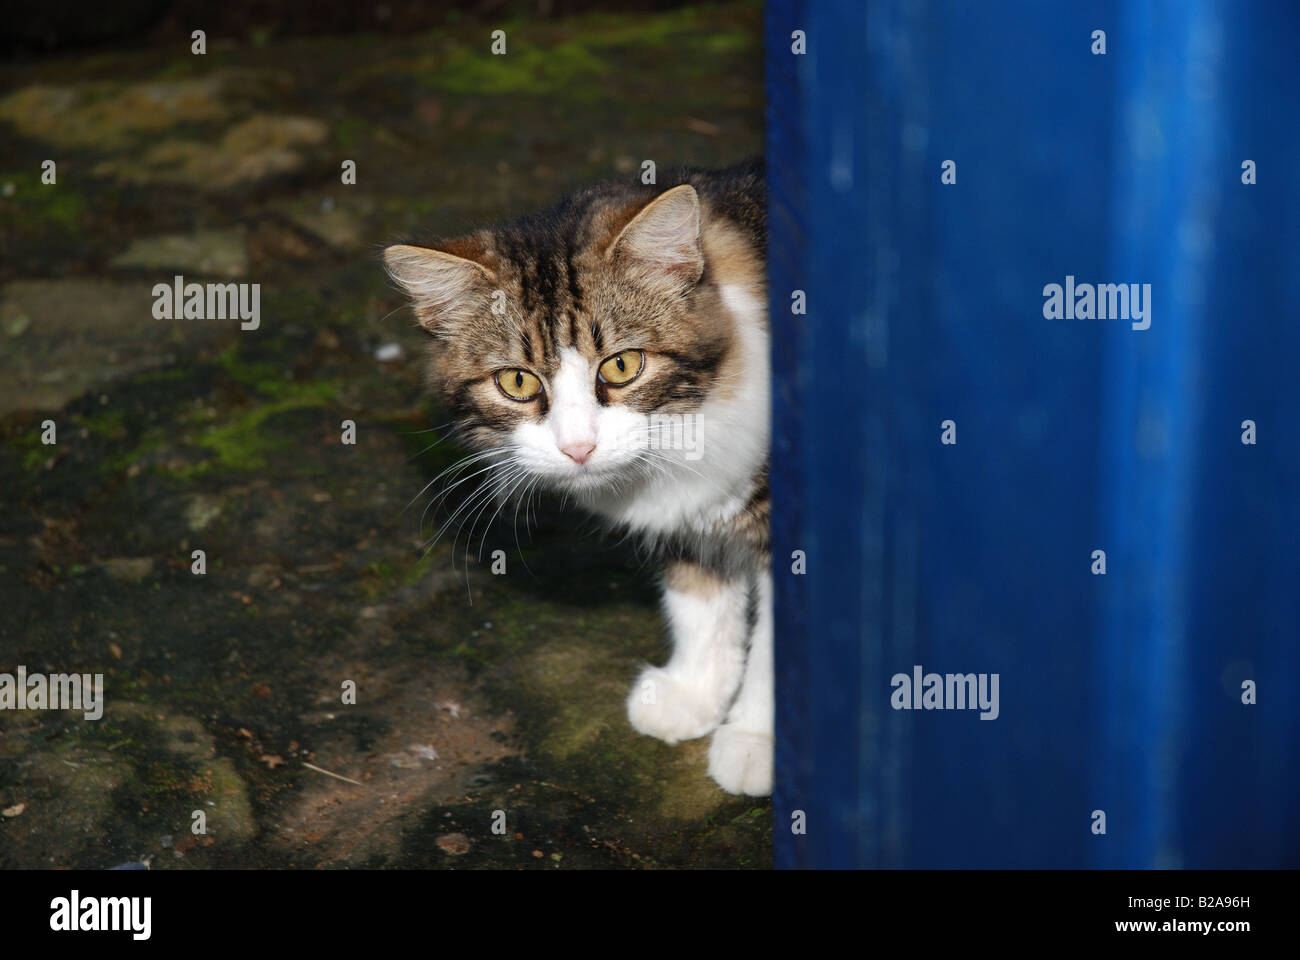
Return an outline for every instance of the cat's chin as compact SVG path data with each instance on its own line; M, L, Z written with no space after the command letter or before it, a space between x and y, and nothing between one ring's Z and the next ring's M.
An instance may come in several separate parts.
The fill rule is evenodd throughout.
M586 470L555 479L554 486L560 492L580 496L589 495L596 496L614 490L625 475L619 471L607 470Z
M613 469L586 470L554 478L550 483L551 490L569 498L585 507L594 508L599 505L622 501L637 487L638 475Z

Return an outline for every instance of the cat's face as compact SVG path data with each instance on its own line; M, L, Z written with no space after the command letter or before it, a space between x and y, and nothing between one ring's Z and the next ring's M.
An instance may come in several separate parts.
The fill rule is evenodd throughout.
M717 295L701 282L700 203L693 188L682 185L647 202L593 202L428 248L400 245L384 251L389 271L411 296L417 317L432 336L431 381L446 399L461 435L479 449L499 453L499 463L516 467L520 485L533 479L550 488L579 494L627 486L697 457L690 420L727 376L724 365L733 331L718 322Z

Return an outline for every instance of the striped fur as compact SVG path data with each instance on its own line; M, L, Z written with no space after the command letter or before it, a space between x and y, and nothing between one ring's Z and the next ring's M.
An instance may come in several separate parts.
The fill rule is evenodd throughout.
M721 171L679 170L656 186L609 182L579 191L546 212L429 245L396 244L384 252L390 274L409 294L418 321L430 336L429 381L449 406L460 434L489 463L491 491L504 497L539 485L567 495L616 528L630 531L665 560L664 607L674 640L674 655L664 667L646 667L628 698L628 720L636 730L672 743L713 733L708 764L710 776L731 793L766 794L771 788L773 695L768 470L770 392L765 277L766 222L762 166L752 163Z
M428 382L446 400L460 434L476 449L504 446L522 421L544 422L551 412L551 394L545 389L536 403L522 404L505 399L490 378L493 371L517 367L533 372L546 384L555 379L562 351L572 349L596 363L626 347L646 351L647 371L631 387L610 388L592 376L592 396L599 406L620 405L644 415L700 414L711 396L734 393L738 383L756 372L740 365L738 338L766 339L766 316L758 330L740 328L722 300L723 287L740 287L759 303L764 299L765 199L760 162L720 171L678 170L653 187L612 181L570 195L549 211L424 246L398 245L385 251L389 271L411 297L418 321L431 336ZM672 529L643 528L646 544L662 552L730 572L753 566L768 549L769 508L765 461L756 463L742 502L729 511L704 510L701 517ZM693 189L699 207L700 263L674 261L681 251L663 248L671 238L648 234L640 242L660 245L661 260L649 246L623 258L618 242L650 204L684 183ZM617 514L610 491L593 490L578 498L606 516ZM710 457L727 457L730 446L721 440L692 470L708 470ZM555 489L568 491L563 477L556 477ZM728 487L727 503L740 494ZM634 261L650 258L649 270Z

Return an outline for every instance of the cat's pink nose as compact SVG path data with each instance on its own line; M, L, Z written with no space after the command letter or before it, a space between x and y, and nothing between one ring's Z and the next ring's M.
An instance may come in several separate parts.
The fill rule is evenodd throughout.
M570 443L561 447L561 451L572 460L579 464L583 464L591 455L595 448L595 444L589 442L583 441L581 442Z

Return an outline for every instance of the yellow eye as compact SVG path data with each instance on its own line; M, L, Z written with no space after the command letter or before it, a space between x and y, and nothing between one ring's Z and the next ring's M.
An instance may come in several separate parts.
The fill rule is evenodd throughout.
M626 350L604 361L598 370L601 381L613 385L625 385L635 379L640 373L644 365L644 354L638 350Z
M526 370L518 369L499 370L496 375L497 384L503 393L513 400L526 401L533 399L541 392L541 382L536 376Z

